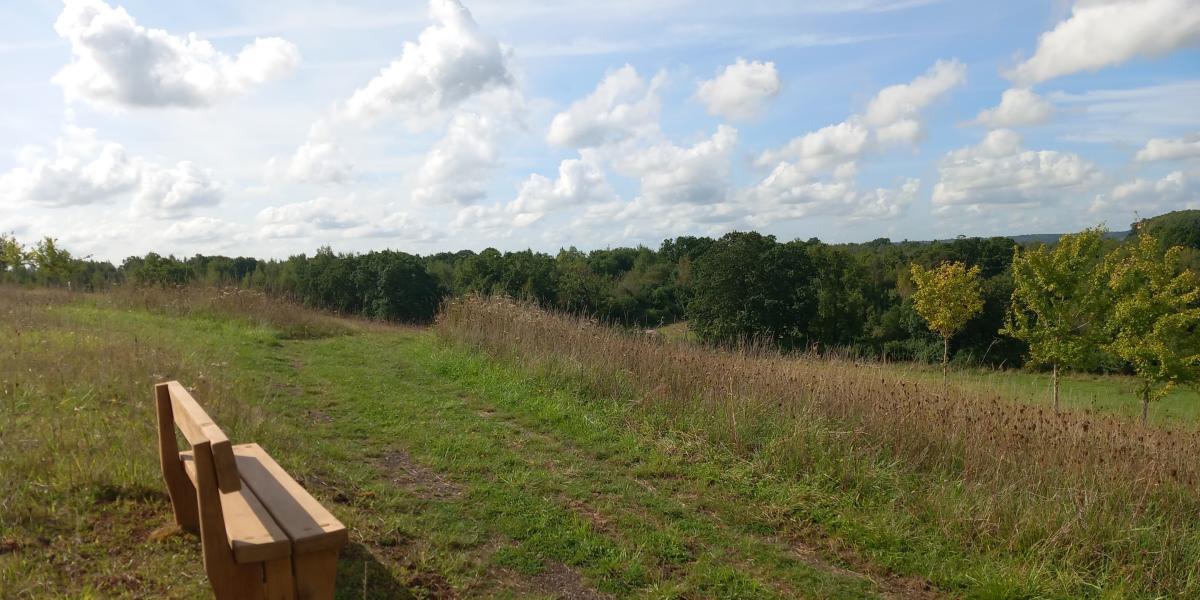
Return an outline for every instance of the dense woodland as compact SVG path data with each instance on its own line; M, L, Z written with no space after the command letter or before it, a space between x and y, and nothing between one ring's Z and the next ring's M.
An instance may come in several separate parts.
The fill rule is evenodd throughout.
M911 266L931 267L956 261L978 269L982 307L951 340L949 351L954 361L1004 366L1020 366L1030 350L1024 342L1003 334L1014 291L1012 267L1017 241L1003 237L958 239L932 242L894 242L885 238L858 244L827 244L815 239L784 242L753 232L732 232L718 239L685 236L664 241L658 248L615 248L583 252L570 247L552 255L533 251L501 252L494 249L417 256L395 251L375 251L364 254L336 253L329 247L283 260L198 255L187 258L151 254L126 258L120 265L73 257L49 238L27 249L10 236L1 238L0 261L4 281L65 286L92 291L116 285L175 286L195 284L252 288L339 313L392 321L419 322L431 320L443 298L474 293L507 295L628 327L653 328L688 319L692 331L703 341L725 344L752 338L794 349L834 349L870 357L933 361L942 359L943 343L914 308ZM1183 246L1178 263L1200 273L1200 211L1180 211L1137 222L1132 228L1152 234L1163 246ZM1112 234L1103 240L1106 253L1124 242Z

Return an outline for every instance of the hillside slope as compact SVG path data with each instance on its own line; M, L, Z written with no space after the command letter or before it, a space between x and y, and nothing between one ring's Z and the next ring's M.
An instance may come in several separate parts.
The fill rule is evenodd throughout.
M614 413L581 405L573 392L540 387L537 381L469 352L441 346L430 331L350 323L351 333L290 340L275 326L241 318L214 317L208 310L129 310L100 299L78 302L0 289L0 310L14 319L15 328L0 332L14 359L0 376L0 498L0 588L2 596L203 597L208 594L196 539L171 530L171 511L156 466L150 384L159 378L177 378L190 386L234 441L258 441L352 529L351 540L339 566L339 597L848 597L933 595L922 580L890 576L838 542L800 530L776 531L769 521L778 508L770 498L752 498L756 477L740 463L688 440L627 431Z
M1083 482L1059 495L1029 494L1030 481L1010 480L1006 497L991 493L984 473L952 475L981 461L927 454L925 463L955 463L935 469L891 451L862 427L847 428L832 420L793 425L776 404L681 414L648 408L642 397L613 393L612 380L582 363L553 368L539 359L478 350L458 341L471 326L489 326L491 339L512 339L483 320L445 324L437 331L338 320L253 296L81 296L0 288L0 312L12 326L0 330L5 366L0 374L0 597L203 597L208 593L195 537L175 531L156 462L151 384L176 378L188 385L235 442L259 442L352 530L338 569L338 597L777 598L1160 596L1196 592L1195 559L1200 553L1192 495L1162 499L1178 477L1193 477L1194 466L1164 473L1169 455L1141 474L1162 480L1135 498L1142 510L1110 509L1106 490L1128 490L1125 481ZM1137 430L1164 452L1193 452L1195 431ZM713 439L700 423L728 418L732 439ZM996 446L997 465L1033 455L1013 446ZM1125 424L1081 417L1080 421L1119 435ZM503 313L503 322L547 320L534 313ZM597 341L603 335L565 321L579 339ZM895 428L915 451L922 433ZM1086 425L1067 434L1077 441L1092 435ZM855 371L829 381L849 383L862 375ZM1118 439L1112 448L1131 452L1134 446ZM756 419L758 408L779 418Z

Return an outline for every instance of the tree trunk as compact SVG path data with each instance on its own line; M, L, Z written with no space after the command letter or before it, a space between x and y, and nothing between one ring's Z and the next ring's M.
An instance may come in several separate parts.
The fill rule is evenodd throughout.
M1150 396L1149 394L1149 390L1143 390L1142 395L1142 408L1141 421L1143 426L1147 424L1148 420L1148 412L1149 400Z
M1059 383L1057 362L1052 364L1052 394L1053 408L1055 412L1059 412Z
M948 349L949 337L944 337L943 340L944 344L943 349L943 358L942 362L943 370L943 381L945 382L947 378L948 372Z

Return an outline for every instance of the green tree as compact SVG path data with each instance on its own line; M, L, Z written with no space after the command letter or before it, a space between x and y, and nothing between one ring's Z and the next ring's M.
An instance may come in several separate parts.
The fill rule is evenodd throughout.
M797 347L813 341L810 327L817 305L813 266L804 242L777 243L774 237L751 232L731 232L718 240L695 264L693 272L693 295L687 309L691 328L702 341L726 344L762 340L788 347Z
M1164 252L1152 234L1142 232L1118 251L1109 255L1108 269L1111 274L1109 284L1115 298L1110 325L1111 342L1107 347L1109 352L1129 363L1141 381L1138 392L1142 405L1142 423L1147 423L1149 402L1164 396L1176 385L1197 382L1200 378L1200 281L1194 273L1177 265L1181 247L1172 247Z
M442 293L439 281L429 273L417 257L398 251L370 252L360 258L358 275L363 281L360 287L363 294L362 305L364 313L370 317L383 320L407 322L429 322L433 317L441 301Z
M1133 231L1146 233L1155 237L1163 248L1182 246L1193 249L1200 249L1200 210L1182 210L1167 213L1136 222L1130 227Z
M70 281L73 270L73 260L71 254L66 250L60 247L55 239L47 236L37 243L30 256L39 276L46 282L59 284L66 283Z
M1013 289L1007 322L1000 332L1028 343L1030 362L1051 366L1052 372L1052 401L1055 411L1059 408L1059 368L1085 369L1097 366L1102 356L1101 348L1105 343L1105 322L1111 306L1108 284L1104 268L1104 228L1091 228L1077 234L1063 236L1052 249L1042 245L1026 250L1016 249L1012 266Z
M591 269L584 254L573 248L566 250L561 250L555 259L558 278L555 303L561 309L569 312L595 315L602 305L607 282Z
M29 261L29 256L22 245L14 236L6 234L0 234L0 271L5 277L17 279L24 270Z
M915 309L926 321L930 329L939 334L943 341L943 377L947 375L949 354L949 341L976 314L984 307L979 279L981 270L979 266L968 268L962 262L946 262L927 270L915 263L910 266L912 278L916 286L913 299Z

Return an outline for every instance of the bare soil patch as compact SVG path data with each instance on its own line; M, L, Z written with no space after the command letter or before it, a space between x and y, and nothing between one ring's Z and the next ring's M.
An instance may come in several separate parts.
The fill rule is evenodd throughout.
M439 473L414 461L408 453L402 450L392 450L378 459L378 463L392 483L409 490L420 497L433 500L442 500L460 497L463 492L462 487L446 478Z

